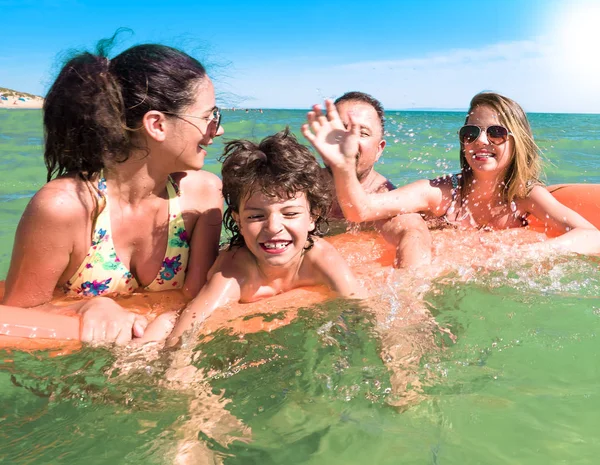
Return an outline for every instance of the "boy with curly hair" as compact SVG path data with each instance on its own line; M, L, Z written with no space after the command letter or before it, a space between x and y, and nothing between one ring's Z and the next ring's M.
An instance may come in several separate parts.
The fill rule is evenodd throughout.
M252 302L273 296L302 286L325 285L340 297L363 298L363 293L348 265L334 247L320 238L332 201L330 182L309 149L303 145L287 129L264 139L258 144L245 140L235 140L226 144L222 160L223 193L227 206L224 218L225 227L231 234L229 247L221 252L209 273L206 284L180 316L169 338L169 345L175 344L183 333L203 321L216 309L232 302Z

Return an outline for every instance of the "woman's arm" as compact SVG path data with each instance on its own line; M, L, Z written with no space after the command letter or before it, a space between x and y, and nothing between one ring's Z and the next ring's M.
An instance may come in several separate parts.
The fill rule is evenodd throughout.
M190 242L190 254L183 291L186 296L190 298L195 297L206 282L208 272L217 258L222 225L223 199L221 190L222 186L221 179L209 172L198 172L186 175L181 188L188 190L187 187L194 184L185 195L194 195L201 209L195 224Z
M127 343L133 336L142 336L146 324L146 318L127 311L110 299L102 296L74 303L66 307L58 307L49 302L59 281L68 279L71 256L75 246L75 238L87 235L85 220L89 214L71 187L70 180L63 179L46 185L35 195L25 210L17 229L10 268L8 274L2 304L12 307L11 312L19 312L19 308L28 308L35 307L35 311L58 312L71 310L82 315L80 335L83 342ZM29 321L25 311L22 320ZM14 318L20 318L17 313Z
M80 317L77 315L64 315L50 312L38 309L32 309L6 306L0 304L0 335L27 338L56 339L67 340L80 340Z
M357 223L388 218L404 213L427 212L436 212L442 200L442 196L439 190L426 180L416 182L389 192L366 194L356 175L356 159L360 134L360 126L354 123L350 114L350 128L346 130L331 99L326 101L327 116L324 116L319 106L315 104L314 111L307 113L308 124L303 125L302 132L332 170L337 198L346 219Z
M83 342L94 342L115 343L119 345L127 344L134 336L139 337L143 335L147 323L144 317L125 310L111 299L104 297L98 297L91 299L81 300L67 306L55 306L49 303L35 308L28 308L0 305L0 335L29 338L79 340Z
M554 198L546 189L540 186L535 186L525 201L528 213L533 215L548 227L564 232L561 236L535 245L539 247L569 251L582 254L600 254L600 232L588 221L576 212L567 207Z
M68 189L59 189L48 183L32 199L26 208L17 228L10 267L7 275L5 292L2 304L20 307L33 307L48 303L52 298L54 290L69 265L76 235L85 235L85 221L80 221L87 214L86 210ZM66 183L57 183L59 187Z

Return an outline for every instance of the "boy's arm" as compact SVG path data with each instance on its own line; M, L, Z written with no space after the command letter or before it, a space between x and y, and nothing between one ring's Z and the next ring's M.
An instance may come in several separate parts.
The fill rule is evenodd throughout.
M308 113L308 123L302 126L302 133L319 153L328 167L332 169L337 198L346 219L356 223L388 218L405 213L434 211L442 200L438 189L432 188L428 180L419 181L390 192L366 194L356 175L356 158L359 148L360 126L354 123L350 114L350 128L346 130L332 101L326 100L327 116L324 116L319 105L314 105L314 111Z
M334 246L323 240L319 240L315 245L319 249L314 251L314 264L323 279L323 283L340 296L350 298L363 299L367 297L366 291L360 284L347 263Z
M213 311L230 303L239 301L241 296L241 289L240 282L233 273L225 271L222 262L225 261L230 262L229 257L220 257L215 264L214 272L209 273L210 277L198 294L188 305L183 311L179 317L167 341L167 346L172 346L176 345L183 333L206 320Z

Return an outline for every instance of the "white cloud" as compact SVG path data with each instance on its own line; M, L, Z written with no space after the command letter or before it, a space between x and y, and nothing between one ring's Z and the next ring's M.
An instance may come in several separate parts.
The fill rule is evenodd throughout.
M319 66L294 69L288 67L261 65L260 70L250 70L231 81L234 92L254 97L247 105L259 107L278 107L305 108L327 96L335 96L349 90L361 90L372 94L383 102L386 108L466 108L472 96L482 90L494 90L515 99L528 111L549 112L581 112L600 113L600 92L596 91L597 74L593 68L596 64L572 66L570 47L556 39L541 37L533 40L491 44L477 49L452 49L421 57L393 60L354 62L336 66Z
M520 41L522 42L500 43L491 45L478 49L456 49L448 51L444 53L432 54L425 57L395 60L363 62L347 64L338 67L343 70L357 70L365 67L387 69L400 69L404 70L409 69L423 69L425 70L435 68L460 66L471 63L476 62L508 61L519 57L533 57L542 55L543 48L537 43L533 41Z

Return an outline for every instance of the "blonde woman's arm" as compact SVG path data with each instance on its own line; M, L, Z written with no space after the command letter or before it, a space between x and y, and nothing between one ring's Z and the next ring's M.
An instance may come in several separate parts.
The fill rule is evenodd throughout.
M535 186L526 200L526 206L529 213L533 215L548 227L564 232L560 236L536 245L538 247L548 249L568 251L583 254L600 254L600 231L579 214L558 201L544 188L540 186Z

